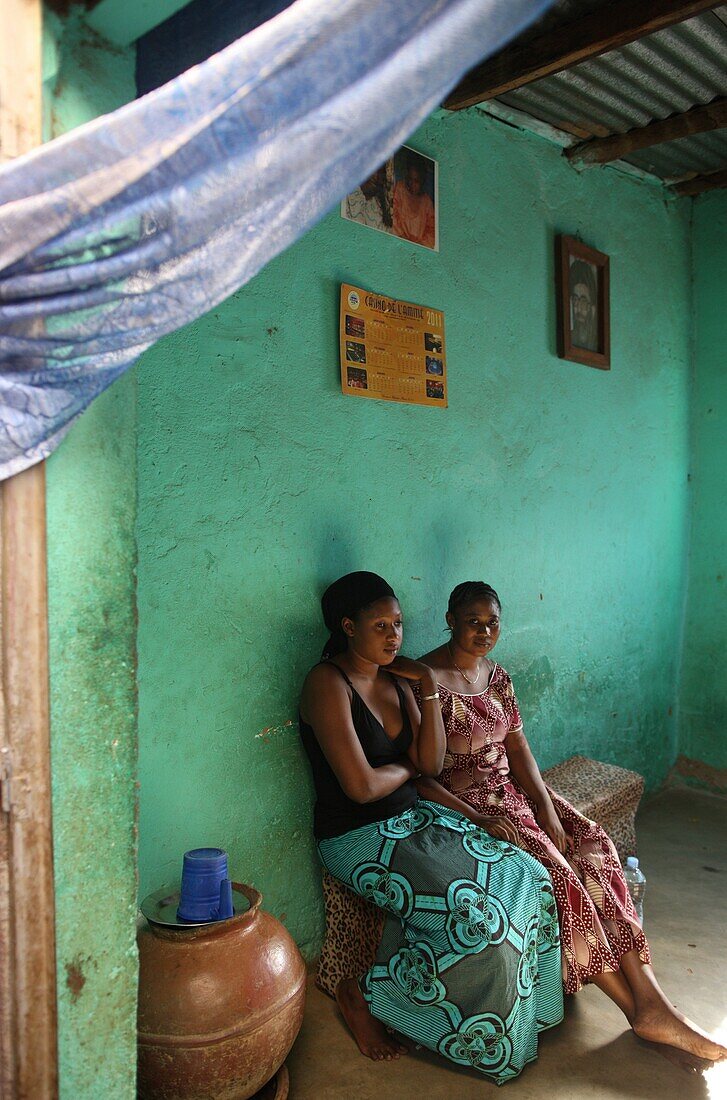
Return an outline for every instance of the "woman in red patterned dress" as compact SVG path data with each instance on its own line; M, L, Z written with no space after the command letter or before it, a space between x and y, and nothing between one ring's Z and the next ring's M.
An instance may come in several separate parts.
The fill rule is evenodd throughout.
M446 617L452 640L420 658L436 673L447 739L444 769L438 780L422 779L417 783L422 796L457 810L502 839L513 841L537 858L551 873L560 920L565 992L575 993L586 983L593 982L617 1004L638 1036L713 1062L727 1057L727 1050L676 1011L659 986L650 963L650 950L633 906L615 847L602 828L582 815L544 783L525 736L509 674L488 656L499 638L501 606L497 593L483 582L463 582L452 591Z

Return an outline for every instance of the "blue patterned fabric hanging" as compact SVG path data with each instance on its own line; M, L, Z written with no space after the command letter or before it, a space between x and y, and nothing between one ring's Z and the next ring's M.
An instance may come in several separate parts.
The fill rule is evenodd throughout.
M155 341L200 316L251 279L270 260L300 237L344 196L378 167L440 103L464 72L505 43L549 5L549 0L298 0L289 8L162 88L0 169L0 478L8 477L50 454L77 416Z

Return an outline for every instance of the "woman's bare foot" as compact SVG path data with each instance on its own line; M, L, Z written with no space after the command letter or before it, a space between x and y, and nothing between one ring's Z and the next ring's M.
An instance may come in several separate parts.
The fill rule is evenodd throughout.
M401 1044L393 1037L388 1034L383 1024L372 1016L355 979L346 979L340 982L336 990L336 1000L344 1019L353 1035L362 1054L374 1060L392 1060L407 1052L407 1048Z
M645 1047L650 1048L687 1073L701 1075L711 1068L714 1064L713 1060L701 1058L671 1045L640 1040Z
M665 1044L711 1062L718 1062L727 1058L727 1048L712 1039L704 1032L669 1004L658 1001L637 1011L632 1024L634 1032L641 1038L657 1044Z

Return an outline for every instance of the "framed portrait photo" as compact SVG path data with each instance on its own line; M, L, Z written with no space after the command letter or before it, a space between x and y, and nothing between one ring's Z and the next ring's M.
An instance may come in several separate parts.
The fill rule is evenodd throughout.
M432 250L439 251L438 184L438 165L436 161L407 146L403 146L375 172L344 199L341 205L341 214L344 218Z
M605 370L610 369L610 324L609 257L605 254L587 246L575 238L559 234L556 238L556 307L559 357Z

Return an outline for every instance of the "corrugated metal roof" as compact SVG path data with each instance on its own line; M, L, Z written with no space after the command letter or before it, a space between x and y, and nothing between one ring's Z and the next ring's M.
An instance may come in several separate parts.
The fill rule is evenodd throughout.
M498 97L499 102L583 138L624 132L710 102L716 97L727 95L727 3L719 7L606 54ZM694 173L714 171L727 165L727 137L722 130L661 144L625 157L625 161L665 179L679 178ZM557 6L553 14L562 23L569 22L598 6L591 0L573 0Z
M645 171L671 181L683 179L694 173L707 174L720 170L727 165L727 131L722 130L683 138L629 155L625 160Z

